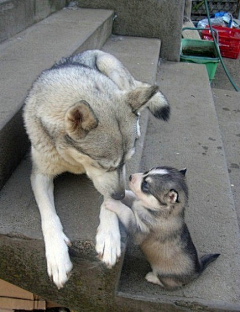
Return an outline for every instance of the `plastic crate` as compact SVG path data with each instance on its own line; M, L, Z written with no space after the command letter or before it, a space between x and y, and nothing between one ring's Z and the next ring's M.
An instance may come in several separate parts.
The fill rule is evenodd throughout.
M213 30L214 29L218 31L219 41L219 46L221 54L224 57L236 59L239 57L240 51L240 29L236 29L219 26L213 26ZM203 30L201 34L202 38L202 39L209 40L213 40L211 33L208 26L208 29Z
M183 62L187 62L201 64L205 64L208 74L209 79L211 82L214 78L218 63L219 63L219 59L216 48L213 41L206 40L184 39L182 39L181 42L180 57L180 61Z

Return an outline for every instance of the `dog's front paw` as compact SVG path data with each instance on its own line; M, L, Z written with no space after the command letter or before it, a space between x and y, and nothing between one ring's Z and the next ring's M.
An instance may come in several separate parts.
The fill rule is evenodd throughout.
M53 231L51 234L50 231L48 237L45 241L46 250L47 268L48 274L58 288L58 289L62 288L69 278L70 272L72 268L72 264L69 257L68 248L71 244L69 239L67 237L62 231L58 233Z
M112 268L116 263L121 254L121 243L119 229L115 232L102 227L101 228L101 224L98 228L97 232L96 241L96 250L98 254L99 259L104 262L107 266L108 268Z

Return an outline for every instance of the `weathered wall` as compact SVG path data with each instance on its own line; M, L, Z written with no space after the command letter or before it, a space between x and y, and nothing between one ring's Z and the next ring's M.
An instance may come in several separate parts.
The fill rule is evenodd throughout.
M161 53L161 57L174 61L179 61L179 55L184 4L185 0L95 0L78 0L79 7L88 8L113 9L117 16L114 21L113 34L155 38L159 38L162 42ZM42 19L64 7L70 0L5 0L0 0L0 43Z
M0 0L0 42L1 42L7 39L37 22L43 19L62 8L66 5L66 0L26 0Z
M120 35L139 36L155 38L159 38L162 42L161 51L161 57L174 61L179 61L179 55L181 36L181 32L185 0L103 0L78 0L79 7L92 8L110 9L114 10L117 16L115 20L114 19L113 33Z

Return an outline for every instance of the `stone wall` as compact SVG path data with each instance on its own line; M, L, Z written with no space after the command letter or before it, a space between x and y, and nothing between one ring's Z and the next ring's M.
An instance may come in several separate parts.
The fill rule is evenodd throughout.
M137 36L142 37L158 38L162 41L161 52L161 57L165 58L172 61L179 61L179 55L184 6L185 0L139 0L135 1L131 0L78 0L79 7L105 9L111 9L115 11L116 17L113 26L113 33L119 35Z
M66 0L26 0L0 0L0 42L5 40L20 32L33 24L45 18L51 14L63 8L66 4Z

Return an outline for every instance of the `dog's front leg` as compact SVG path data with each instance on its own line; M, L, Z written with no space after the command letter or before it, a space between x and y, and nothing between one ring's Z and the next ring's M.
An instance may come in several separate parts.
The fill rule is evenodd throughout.
M106 209L104 202L101 206L100 215L100 223L97 231L96 242L96 250L98 254L100 259L110 268L116 263L121 254L121 240L118 220L117 215L111 211Z
M54 207L53 186L53 178L33 171L31 176L31 180L32 186L36 201L38 205L41 217L42 229L45 245L45 250L47 261L47 265L48 275L51 277L58 288L62 287L68 279L68 275L72 268L72 264L69 257L67 245L70 245L70 241L67 237L63 232L62 225Z

